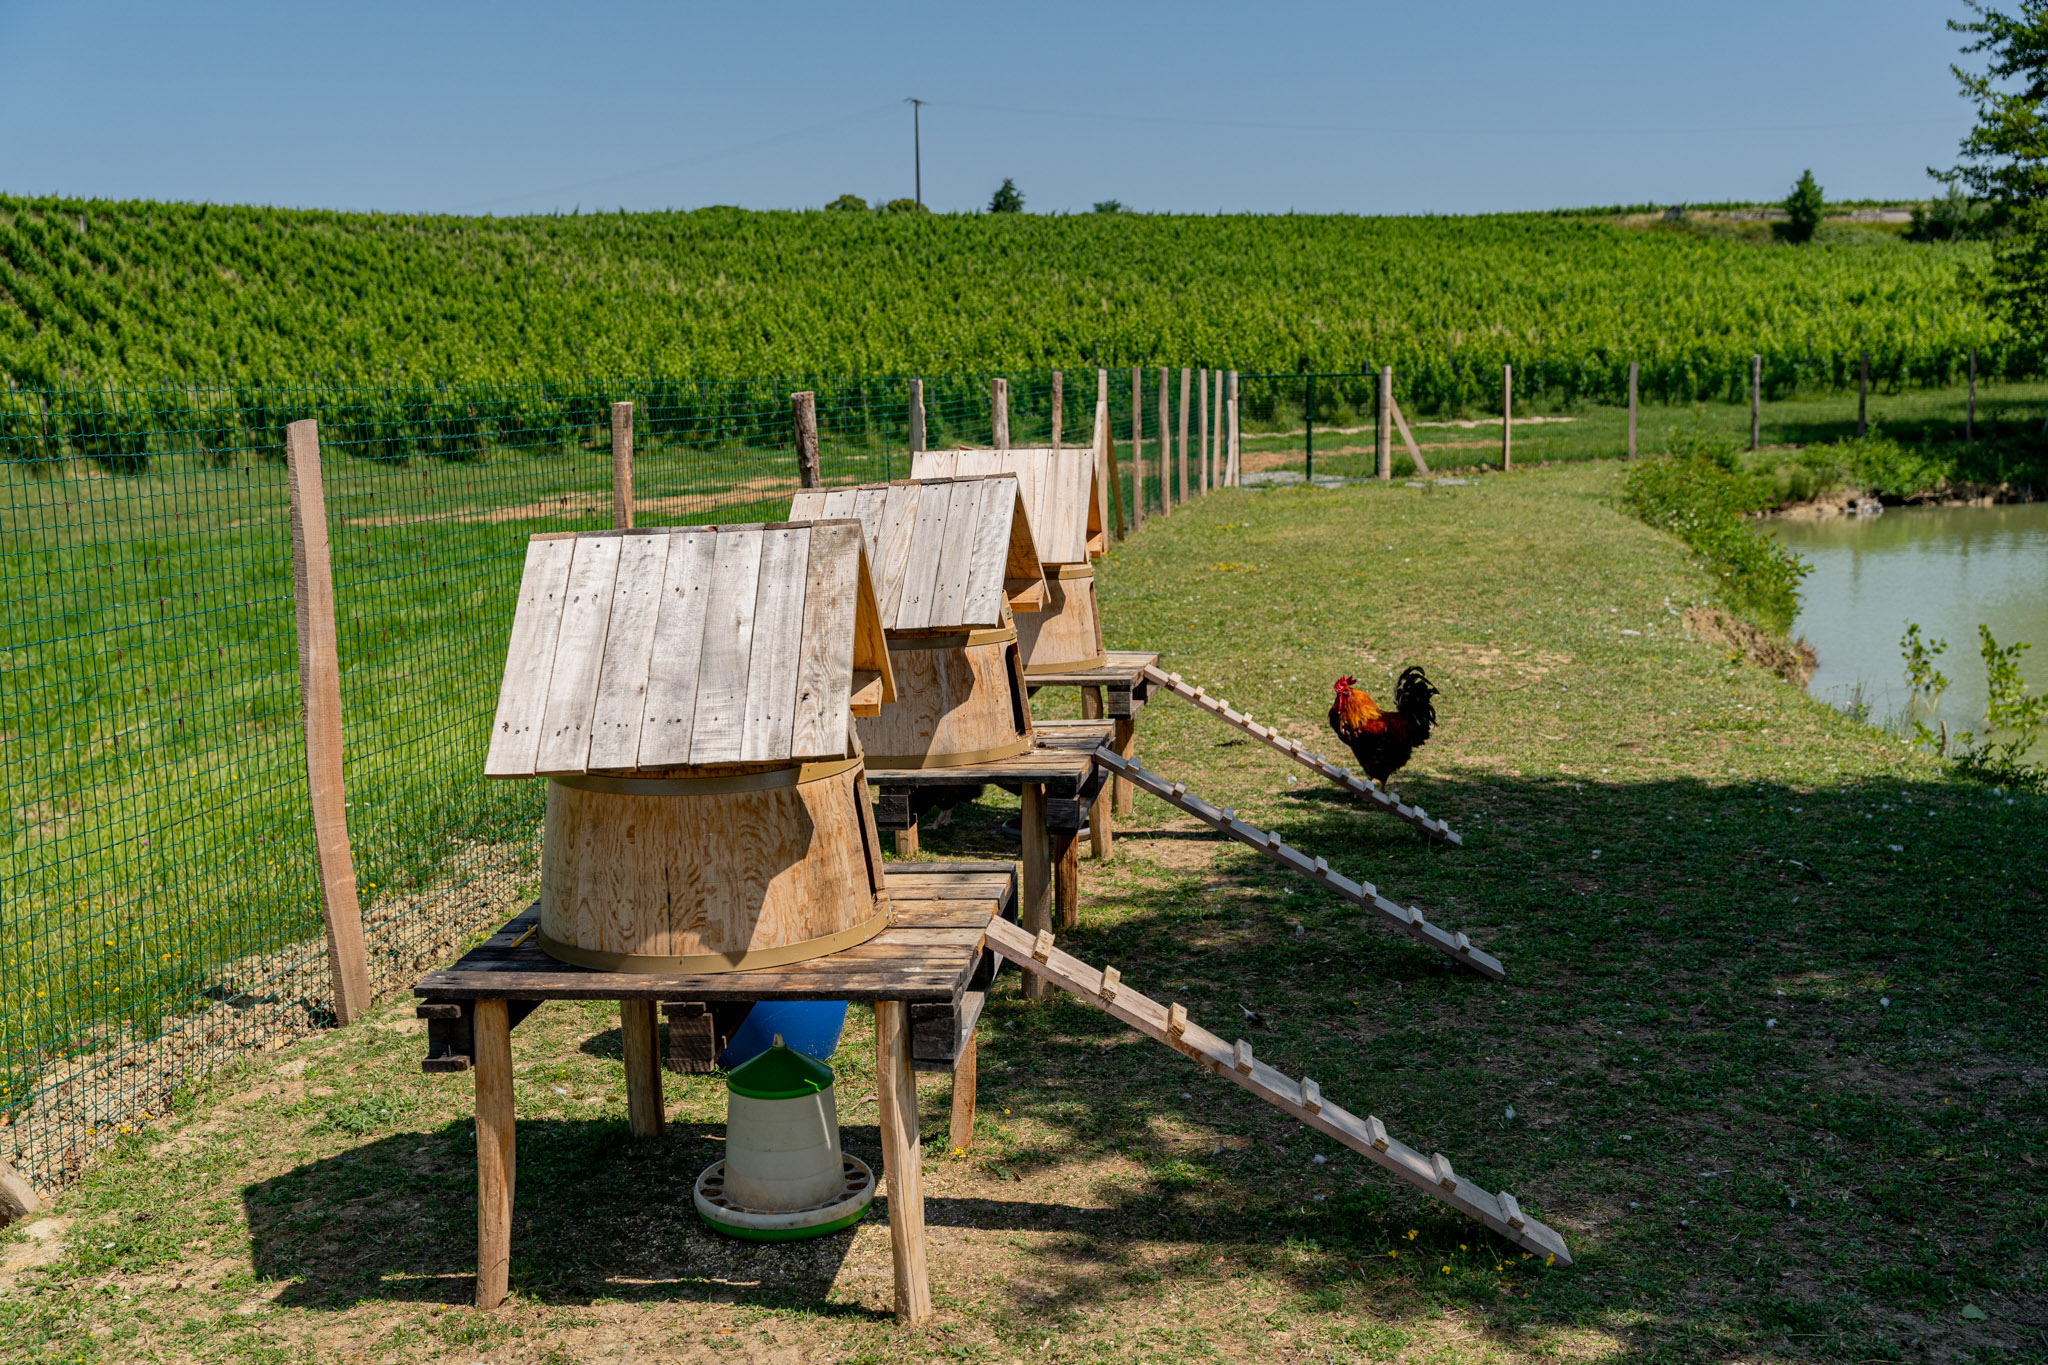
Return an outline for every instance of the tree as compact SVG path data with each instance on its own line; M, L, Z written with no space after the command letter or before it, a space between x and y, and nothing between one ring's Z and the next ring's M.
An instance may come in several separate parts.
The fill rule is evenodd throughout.
M1908 238L1915 241L1938 241L1955 240L1984 235L1990 213L1989 207L1970 198L1958 185L1950 184L1943 195L1925 204L1915 206Z
M1126 211L1125 207L1120 200L1112 198L1102 201L1096 201L1091 208L1093 212L1099 214L1118 214Z
M878 206L878 211L888 213L928 213L929 209L919 203L916 199L909 197L901 197Z
M1991 306L2023 336L2038 336L2048 321L2048 106L2048 0L2021 0L2012 14L1965 0L1976 17L1973 21L1949 20L1949 30L1972 37L1961 49L1965 55L1984 54L1988 63L1981 73L1951 65L1965 98L1976 104L1977 124L1961 144L1961 164L1947 171L1929 169L1938 180L1963 187L1992 206L1994 225L2003 231L1983 292Z
M866 201L858 196L849 193L840 195L825 206L828 211L866 211L868 207Z
M1804 171L1782 204L1788 220L1778 226L1778 234L1785 240L1796 243L1809 242L1813 238L1825 212L1825 198L1822 190L1809 169Z
M989 213L1021 213L1024 206L1024 196L1016 187L1013 179L1006 177L999 188L993 194L988 208Z

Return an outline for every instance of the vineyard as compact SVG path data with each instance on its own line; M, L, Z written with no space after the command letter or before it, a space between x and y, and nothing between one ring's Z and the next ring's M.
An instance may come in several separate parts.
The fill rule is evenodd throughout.
M2038 370L2039 343L2007 333L1970 300L1964 282L1982 246L1911 243L1869 230L1798 248L1557 215L1382 219L1344 216L972 215L699 211L493 219L0 197L0 365L10 393L0 403L54 431L28 390L227 388L281 384L397 390L419 405L442 383L715 380L805 375L878 376L1100 365L1211 363L1249 372L1399 370L1405 406L1439 412L1486 402L1507 362L1528 399L1564 403L1615 398L1634 359L1650 401L1728 397L1744 391L1752 351L1763 354L1766 391L1776 396L1851 383L1858 351L1869 349L1874 381L1891 388L1954 382L1975 345L1985 374L2013 377Z

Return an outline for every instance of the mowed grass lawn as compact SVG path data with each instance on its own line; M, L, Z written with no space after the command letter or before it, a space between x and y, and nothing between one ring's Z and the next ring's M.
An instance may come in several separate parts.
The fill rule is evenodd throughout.
M1319 736L1331 678L1350 671L1377 690L1400 663L1423 662L1442 686L1442 728L1400 785L1466 834L1462 850L1435 847L1168 697L1140 719L1143 760L1474 938L1509 964L1500 985L1459 970L1143 795L1110 863L1084 862L1083 925L1062 943L1296 1073L1559 1227L1578 1263L1547 1268L1077 1001L1027 1005L1005 975L983 1026L980 1130L964 1156L945 1150L946 1078L923 1079L935 1325L913 1332L892 1323L885 1222L810 1244L755 1248L707 1235L690 1212L689 1182L717 1154L724 1109L718 1079L668 1077L672 1133L642 1145L627 1138L615 1016L600 1006L549 1005L514 1034L521 1124L512 1303L490 1315L470 1309L474 1180L468 1080L419 1074L423 1037L401 998L363 1024L248 1060L183 1109L125 1139L39 1224L0 1235L0 1359L272 1361L891 1360L2010 1360L2044 1349L2044 1004L2038 932L2048 851L2043 800L1949 780L1934 764L1684 631L1680 614L1706 587L1678 547L1610 508L1619 466L1583 463L1433 490L1374 486L1225 493L1153 523L1101 568L1111 643L1159 647L1171 666L1303 739ZM847 1147L876 1161L870 1024L856 1011L839 1059ZM995 798L926 837L930 857L999 851Z

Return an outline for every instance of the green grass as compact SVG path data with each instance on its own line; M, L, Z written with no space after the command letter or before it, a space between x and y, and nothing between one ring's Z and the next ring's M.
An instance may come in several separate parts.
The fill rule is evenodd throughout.
M1611 505L1624 466L1584 463L1436 487L1225 492L1155 522L1101 566L1110 644L1160 647L1172 667L1318 748L1331 677L1349 671L1378 687L1404 661L1430 667L1444 723L1399 786L1466 834L1462 850L1429 845L1168 697L1140 718L1142 761L1454 927L1506 960L1508 981L1484 983L1142 795L1111 863L1084 862L1083 924L1061 943L1232 1036L1492 1188L1507 1188L1569 1238L1578 1264L1550 1271L1078 1002L1026 1005L1007 974L984 1022L978 1140L965 1158L943 1157L945 1082L926 1082L925 1133L938 1325L914 1334L888 1322L887 1239L878 1221L810 1247L738 1248L695 1227L687 1184L715 1155L722 1110L715 1078L669 1078L675 1132L653 1145L627 1140L614 1018L601 1006L549 1005L514 1036L522 1123L511 1306L490 1316L465 1308L474 1228L467 1081L422 1077L405 1004L243 1066L113 1149L59 1205L65 1251L52 1265L0 1280L0 1357L34 1360L547 1359L753 1351L851 1360L1296 1358L1337 1361L2016 1359L2040 1349L2042 1187L2033 1172L2048 1120L2037 929L2048 872L2043 799L1948 779L1939 765L1685 633L1679 613L1710 590L1681 547ZM869 1035L857 1011L839 1062L848 1147L875 1157ZM928 857L987 855L1008 802L991 799L926 838Z

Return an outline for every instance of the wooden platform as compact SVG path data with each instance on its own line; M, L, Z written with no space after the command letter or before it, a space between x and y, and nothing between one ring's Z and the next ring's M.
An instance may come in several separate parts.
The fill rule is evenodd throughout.
M1105 664L1098 668L1058 673L1029 675L1027 681L1033 691L1042 686L1076 686L1100 690L1105 716L1113 720L1134 717L1149 700L1154 684L1147 671L1155 668L1160 656L1156 651L1106 651Z
M511 1028L544 1000L619 1000L630 1130L637 1137L658 1138L665 1124L654 1005L665 998L701 1001L840 1000L872 1002L876 1016L876 1068L898 1316L912 1323L930 1317L914 1066L915 1035L957 1042L951 1141L957 1148L971 1143L975 1079L973 1020L997 963L986 942L990 926L1016 911L1017 878L1013 864L997 863L889 864L886 876L897 922L864 944L803 963L722 974L645 975L578 968L557 962L533 946L538 907L522 913L450 967L427 974L413 987L429 1029L428 1071L474 1074L478 1157L478 1307L496 1308L508 1290L515 1163Z

